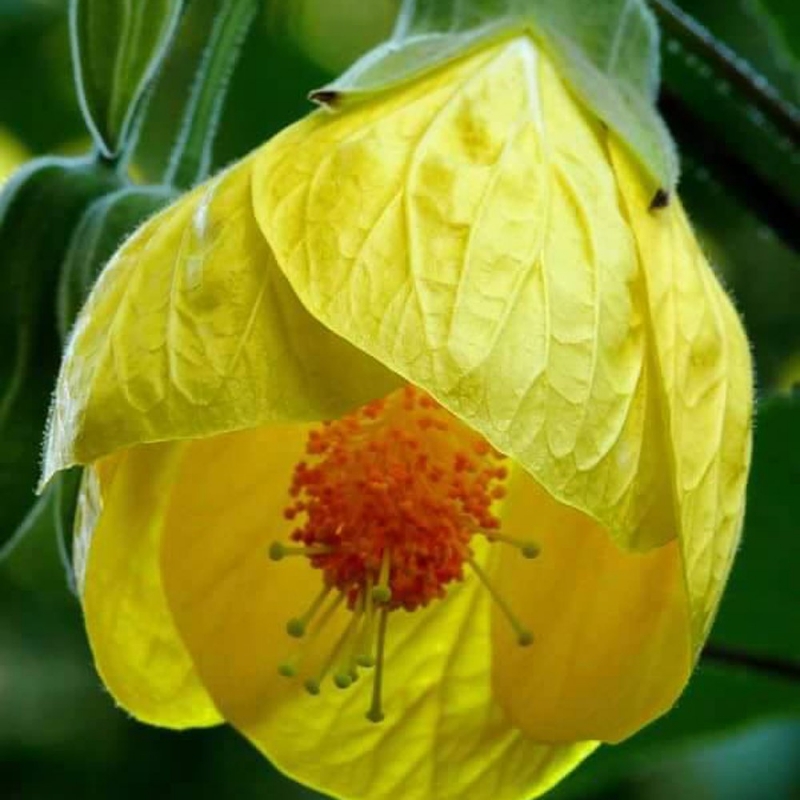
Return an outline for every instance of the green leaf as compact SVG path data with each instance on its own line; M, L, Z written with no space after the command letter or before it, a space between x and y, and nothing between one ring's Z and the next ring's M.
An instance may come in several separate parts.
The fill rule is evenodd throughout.
M303 50L314 63L334 74L340 72L366 51L390 35L393 23L397 13L398 0L371 0L367 3L354 3L350 0L266 0L266 15L271 34L291 41Z
M333 105L395 86L492 42L527 33L537 39L550 54L574 90L592 110L624 140L652 179L652 188L671 191L677 182L678 170L677 157L669 135L654 106L659 74L658 31L653 17L643 0L618 0L589 4L582 0L464 0L437 0L425 3L408 0L401 11L392 38L364 56L339 78L311 95L320 102Z
M48 489L54 493L53 504L53 523L58 553L68 586L74 594L78 594L72 558L72 536L75 517L78 507L78 501L83 472L82 468L74 468L58 474Z
M719 38L756 69L783 95L794 102L800 102L800 17L796 0L706 0L682 0L681 7L705 25L713 35Z
M190 188L208 176L213 154L213 147L231 77L238 62L243 44L259 6L259 0L229 0L222 5L214 20L206 47L195 77L195 81L184 111L182 123L163 183L181 188Z
M148 85L155 75L168 49L182 12L183 0L137 0L133 2L109 2L105 0L73 0L71 7L71 40L79 96L86 121L98 147L105 156L113 157L124 147L137 106Z
M800 207L800 130L788 124L778 125L749 92L745 91L731 68L723 66L724 60L748 76L750 85L772 97L769 105L781 108L783 118L800 120L797 68L791 51L779 42L788 37L796 49L800 32L800 17L796 10L780 12L782 0L737 0L738 13L732 12L730 0L684 0L681 5L703 27L689 35L680 25L680 10L660 0L658 6L665 37L663 72L665 113L682 147L686 136L711 142L718 153L728 157L727 173L739 173L744 165L787 205L787 214Z
M774 67L774 79L786 94L796 101L800 100L800 19L796 2L792 0L740 0L746 21L755 24L761 35L760 37L765 44L764 50Z
M119 185L120 178L111 171L81 159L44 158L30 163L9 180L0 196L0 248L3 291L0 295L0 340L4 345L0 350L0 435L4 441L0 453L0 544L11 537L35 499L33 492L39 468L41 438L57 370L61 348L55 325L55 287L70 237L84 210L94 199Z

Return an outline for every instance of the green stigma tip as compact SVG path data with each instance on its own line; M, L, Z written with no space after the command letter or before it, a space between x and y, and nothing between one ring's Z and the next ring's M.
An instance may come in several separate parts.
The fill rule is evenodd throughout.
M318 681L310 679L305 682L304 686L307 692L312 695L320 695L320 685Z
M392 596L391 590L386 586L377 586L372 589L372 597L375 602L386 604L391 600Z
M366 718L370 721L374 723L380 723L385 719L384 714L379 710L371 709L366 713Z
M540 549L537 544L530 543L522 546L521 550L523 557L529 559L533 559L537 557L540 553Z
M300 619L292 618L286 623L286 630L289 635L295 638L300 638L304 636L305 632L305 625Z
M336 686L341 689L346 689L351 686L353 681L349 675L340 673L335 675L333 679Z
M269 555L272 560L277 561L282 560L285 555L285 549L284 545L280 542L273 542L269 550Z
M356 657L356 662L358 666L365 668L371 668L375 666L375 660L372 656L364 654Z
M296 669L292 664L284 663L279 666L278 670L279 674L285 677L290 678L295 677L297 673Z
M525 647L532 645L534 640L533 634L528 631L520 631L518 638L518 642L520 646Z

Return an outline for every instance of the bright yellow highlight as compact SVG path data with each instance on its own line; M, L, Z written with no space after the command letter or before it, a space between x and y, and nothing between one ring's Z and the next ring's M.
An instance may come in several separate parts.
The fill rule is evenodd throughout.
M2 185L6 180L23 162L29 158L29 153L14 137L4 130L0 128L0 185Z
M577 102L544 54L525 37L499 43L358 106L313 114L143 226L107 267L79 319L60 375L46 450L45 478L74 463L88 463L76 531L87 625L99 670L116 699L140 719L176 728L228 720L284 771L327 793L356 800L453 800L464 797L522 800L545 792L601 742L619 742L670 708L684 687L714 617L740 536L750 452L752 399L750 353L737 315L703 256L677 198L654 210L642 174L625 147ZM361 621L368 594L387 623L383 644L360 663L334 654L345 630L381 633ZM403 393L422 398L447 419L447 446L421 428ZM385 484L380 465L394 480L378 514L361 514ZM359 516L382 524L361 541L348 528ZM315 597L331 604L341 598L314 635ZM475 445L470 479L458 483L462 455ZM446 496L428 486L430 459L435 461ZM325 673L316 695L303 682Z

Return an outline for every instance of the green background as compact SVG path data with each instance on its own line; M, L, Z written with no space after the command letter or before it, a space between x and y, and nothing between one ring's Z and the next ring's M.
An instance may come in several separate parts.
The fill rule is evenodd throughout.
M735 297L751 337L757 362L760 405L745 540L713 636L715 642L769 656L800 659L800 395L784 389L795 379L786 374L788 360L800 352L800 151L696 52L671 36L665 36L663 110L680 145L683 163L682 195L717 268ZM230 729L175 734L137 725L116 708L96 677L82 630L79 605L67 589L48 516L0 567L0 797L24 800L67 797L106 798L310 798L318 796L282 778ZM560 798L694 798L714 800L800 799L800 684L704 661L676 709L629 742L603 750L551 795ZM391 0L276 0L266 3L247 40L226 103L214 157L217 167L232 161L310 109L305 97L388 31L396 4ZM73 84L63 0L0 0L0 128L15 135L33 154L86 150L88 143ZM685 0L683 6L758 69L788 102L800 103L800 5L794 0ZM212 0L197 0L190 7L157 89L134 162L139 180L159 180L177 131L175 110L185 97L217 4ZM31 487L4 482L0 504L33 494Z

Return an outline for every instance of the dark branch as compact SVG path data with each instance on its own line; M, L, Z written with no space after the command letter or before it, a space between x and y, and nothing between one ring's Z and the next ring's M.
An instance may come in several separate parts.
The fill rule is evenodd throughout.
M786 101L764 77L726 45L717 39L693 18L684 12L671 0L649 0L664 29L692 49L701 53L706 60L719 74L724 76L752 105L756 107L796 146L800 147L800 108Z
M759 672L787 680L800 682L800 661L759 655L736 648L718 644L710 643L703 649L702 660L707 663Z
M742 206L748 209L772 228L785 244L800 252L800 227L797 207L758 173L743 159L736 154L721 139L707 137L705 123L687 106L677 94L666 89L661 92L659 106L670 127L681 143L682 148L711 168L717 178Z

